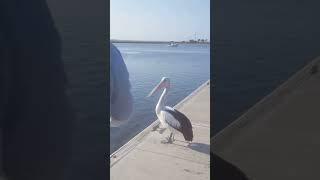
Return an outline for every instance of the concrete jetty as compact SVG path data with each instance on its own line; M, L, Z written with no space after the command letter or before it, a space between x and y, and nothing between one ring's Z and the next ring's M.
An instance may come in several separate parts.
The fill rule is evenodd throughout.
M269 95L259 102L238 119L215 136L211 140L212 151L228 161L233 163L246 173L249 179L260 180L269 180L273 179L290 180L313 179L320 179L320 111L320 73L318 72L320 63L320 58L316 58L293 76Z
M169 131L160 132L158 128L160 122L157 120L122 147L111 155L110 156L110 176L111 180L162 180L166 179L183 180L208 180L210 177L210 96L210 81L208 80L191 94L175 106L175 108L184 113L191 121L193 126L194 138L193 142L189 146L184 140L182 135L176 135L173 144L164 144L160 143L169 135Z

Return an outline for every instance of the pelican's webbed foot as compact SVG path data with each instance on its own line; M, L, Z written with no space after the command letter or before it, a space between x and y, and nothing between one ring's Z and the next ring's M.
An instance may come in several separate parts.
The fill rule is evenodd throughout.
M168 141L163 141L161 142L165 144L169 144L173 143L174 138L173 137L173 133L171 133L169 137L166 137L166 140Z

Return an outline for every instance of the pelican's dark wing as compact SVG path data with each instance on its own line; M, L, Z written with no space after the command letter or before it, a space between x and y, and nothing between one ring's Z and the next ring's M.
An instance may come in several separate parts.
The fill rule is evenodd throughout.
M169 113L175 118L166 118L166 122L172 127L176 129L182 133L186 141L192 141L193 139L193 134L191 122L184 114L173 108L166 106L164 110L164 111Z

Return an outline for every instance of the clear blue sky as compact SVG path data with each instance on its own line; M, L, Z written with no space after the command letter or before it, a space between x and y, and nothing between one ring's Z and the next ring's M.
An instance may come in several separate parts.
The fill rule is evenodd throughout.
M146 40L150 41L154 40L167 41L169 40L178 41L194 39L196 32L196 39L210 39L210 0L111 0L110 5L110 39L133 40Z

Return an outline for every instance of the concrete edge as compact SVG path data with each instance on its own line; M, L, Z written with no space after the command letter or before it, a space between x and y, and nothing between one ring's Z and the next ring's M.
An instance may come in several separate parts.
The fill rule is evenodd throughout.
M155 130L159 125L159 121L157 118L157 120L143 130L126 143L113 153L110 156L110 167L111 167L117 163L120 160L142 141L143 138L150 132ZM210 85L210 79L209 79L201 85L190 94L173 107L175 108L179 108L192 97L198 93L205 87L208 85Z
M311 76L311 71L315 66L319 66L320 62L320 57L315 57L311 62L306 65L300 70L293 75L286 81L279 86L273 91L262 99L246 112L225 128L213 137L212 137L210 141L211 147L211 151L212 153L215 145L215 152L217 152L216 150L224 147L223 145L232 141L232 137L243 128L247 126L259 116L264 113L268 112L287 95L300 85L304 81Z

